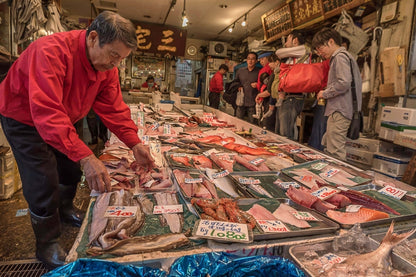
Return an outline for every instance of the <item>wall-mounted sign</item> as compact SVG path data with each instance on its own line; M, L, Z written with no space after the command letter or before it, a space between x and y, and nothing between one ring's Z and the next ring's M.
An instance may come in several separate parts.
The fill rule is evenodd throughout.
M322 8L322 1L320 0L294 0L294 1L290 3L290 9L292 13L292 20L295 27L307 22L318 17L323 15Z
M170 26L153 24L145 23L135 23L136 27L137 47L137 51L145 53L152 53L157 54L161 56L184 56L185 52L186 38L186 30Z

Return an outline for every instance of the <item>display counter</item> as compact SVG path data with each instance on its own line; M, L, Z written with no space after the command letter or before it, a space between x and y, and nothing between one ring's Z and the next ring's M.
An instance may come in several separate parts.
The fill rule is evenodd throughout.
M304 178L298 179L294 172L306 169L311 165L313 170L327 166L332 167L330 171L345 172L355 175L346 181L355 182L350 189L354 191L354 186L365 185L380 188L388 186L409 192L406 196L406 207L393 207L401 211L407 207L411 207L410 211L404 216L395 216L396 224L396 229L407 228L416 224L416 218L415 188L404 183L375 172L362 170L345 162L333 158L323 153L268 131L213 108L200 105L184 104L176 98L174 111L170 112L158 111L159 116L152 125L143 127L144 131L142 139L147 135L156 139L150 139L150 148L152 152L153 143L169 146L182 144L181 153L169 152L179 150L158 150L164 160L160 163L168 167L175 189L180 196L180 201L188 211L197 216L201 216L201 211L189 203L195 196L187 194L178 176L182 172L187 172L197 176L201 173L201 168L194 171L189 168L175 164L186 158L193 161L189 166L195 165L195 150L187 151L186 147L193 147L194 143L199 142L203 147L207 144L198 138L173 141L181 134L196 134L202 138L207 137L224 136L220 139L229 139L252 150L260 151L254 147L260 142L275 141L274 145L264 148L262 151L271 151L276 144L282 152L275 152L271 158L278 158L283 160L285 156L291 156L283 163L285 166L270 174L276 179L284 175L303 186L307 187ZM249 243L234 243L208 239L193 243L183 248L160 251L156 250L148 253L130 254L117 257L107 255L104 259L136 265L149 265L166 269L174 259L186 255L216 251L225 251L243 256L256 255L275 255L290 258L288 250L290 246L324 242L332 240L340 228L352 228L349 225L334 221L326 231L306 233L300 236L293 236L294 232L287 236L272 236L268 239L255 240ZM86 237L91 226L91 220L94 203L97 198L92 198L86 217L82 225L78 236L67 258L67 263L86 256L80 254L79 247L88 248ZM377 221L363 226L368 233L381 233L386 230L392 218ZM180 122L190 122L189 119L204 118L208 120L191 127L183 125L174 126ZM246 174L244 178L262 179L249 170L239 172L237 167L233 167L237 176ZM276 199L281 203L290 203L291 207L301 210L300 206L291 203L292 199ZM243 132L254 136L257 140L250 140L237 135ZM241 200L254 193L243 187L243 193L249 194L235 198ZM318 210L311 209L310 214L316 214L320 217L326 215ZM266 163L271 169L269 157L265 157ZM216 144L225 147L226 142L221 142ZM242 204L238 203L240 209L245 211ZM326 178L328 184L335 180ZM195 238L195 233L185 235ZM213 123L224 126L215 128ZM262 200L257 195L252 199ZM239 178L241 183L241 177L235 177L233 182ZM328 217L324 220L333 220ZM313 227L315 223L309 222ZM165 133L168 128L170 133ZM134 113L138 113L135 107ZM263 238L269 236L257 236Z

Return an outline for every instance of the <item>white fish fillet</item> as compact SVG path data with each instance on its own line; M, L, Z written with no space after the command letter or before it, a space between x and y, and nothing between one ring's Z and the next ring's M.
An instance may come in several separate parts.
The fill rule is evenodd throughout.
M239 195L235 189L233 182L228 178L227 177L215 178L214 180L213 175L214 174L218 172L216 171L218 170L206 168L206 173L208 177L215 185L215 186L229 195L234 198L239 197Z
M285 223L287 223L295 226L299 228L308 228L312 226L307 222L307 221L296 218L293 214L293 213L298 211L286 204L282 203L273 213L273 217L274 216L279 220Z

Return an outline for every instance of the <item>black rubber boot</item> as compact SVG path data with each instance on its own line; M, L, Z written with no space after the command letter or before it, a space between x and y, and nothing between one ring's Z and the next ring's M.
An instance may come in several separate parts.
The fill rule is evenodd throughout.
M36 239L36 257L44 264L46 268L51 269L64 265L66 256L65 252L58 243L58 239L61 234L60 221L58 212L51 216L45 217L38 216L31 212L31 219L32 227L34 231Z
M59 184L60 202L59 212L62 222L68 223L74 226L79 227L81 226L84 218L84 214L73 206L73 200L75 196L76 192L76 186L71 186Z

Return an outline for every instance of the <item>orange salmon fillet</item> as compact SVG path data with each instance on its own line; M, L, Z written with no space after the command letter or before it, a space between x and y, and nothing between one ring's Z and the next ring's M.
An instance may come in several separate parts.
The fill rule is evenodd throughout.
M382 212L362 207L361 207L359 211L357 212L343 212L331 210L328 210L326 213L327 216L336 221L343 224L350 224L361 223L375 220L380 219L388 218L390 216L386 213Z

